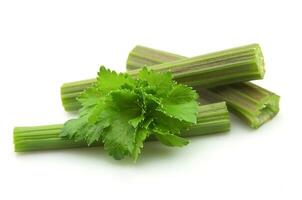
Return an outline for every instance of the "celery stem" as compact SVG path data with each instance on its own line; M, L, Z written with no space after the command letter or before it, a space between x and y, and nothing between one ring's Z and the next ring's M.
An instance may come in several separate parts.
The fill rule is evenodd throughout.
M15 127L14 132L14 143L16 152L22 152L40 150L62 149L69 148L73 148L88 147L84 141L79 142L75 142L72 140L60 138L60 134L64 124L59 124L57 125L36 126L30 127ZM230 130L230 120L228 111L225 102L216 103L200 106L198 107L197 123L188 130L184 130L181 132L182 136L186 137L225 132ZM96 142L90 146L99 146L103 144L101 142ZM153 138L149 138L150 141Z
M169 53L161 57L160 55L152 54L150 59L146 59L144 50L140 51L135 51L136 48L130 53L127 64L131 68L138 66L140 67L146 64L151 65L151 64L155 65L148 68L158 71L171 71L174 78L177 82L191 86L213 87L217 86L246 81L258 79L262 79L264 74L264 65L263 58L260 46L257 43L245 46L239 47L190 58L178 57L177 55ZM95 79L87 80L63 84L61 88L62 103L66 111L73 111L79 109L80 105L77 101L77 96L88 87L95 82ZM140 69L137 69L127 72L132 76L136 77Z

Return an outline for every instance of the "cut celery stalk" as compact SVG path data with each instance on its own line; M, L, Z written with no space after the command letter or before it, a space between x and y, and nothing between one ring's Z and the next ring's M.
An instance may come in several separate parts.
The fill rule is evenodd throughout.
M254 128L258 128L266 122L273 118L279 111L279 103L280 97L277 95L261 87L249 82L237 84L232 84L215 88L209 89L199 88L195 88L205 101L212 102L226 101L228 106L229 110L241 119L245 121L250 127Z
M14 130L14 143L16 152L21 152L39 150L61 149L68 148L72 148L87 147L87 144L83 141L79 142L75 142L72 140L67 139L63 139L59 136L64 125L61 124L57 125L36 126L30 127L16 127ZM200 106L198 107L197 123L188 130L183 130L181 134L185 137L203 135L229 131L230 127L230 120L228 111L225 102L216 103ZM98 146L102 145L101 141L91 145L94 146Z
M249 126L253 128L257 128L272 118L278 113L279 109L279 101L280 97L274 93L269 91L254 84L248 82L244 83L239 83L207 89L203 87L198 86L194 87L199 91L201 98L202 102L207 102L226 101L228 107L230 111L245 121ZM172 60L177 60L186 58L183 56L141 46L136 46L129 54L127 62L127 70L139 69L146 65L156 65L160 63L170 62Z
M263 58L260 46L257 44L253 44L244 46L190 58L184 58L172 61L148 67L156 71L171 71L174 78L177 82L191 86L195 86L212 87L234 83L258 79L262 79L264 75L264 65ZM76 99L82 91L95 82L95 78L87 80L63 84L61 88L61 97L64 108L68 111L73 111L79 109L80 106ZM140 62L145 59L144 54L141 54L134 52L129 56L133 58L128 60L127 64L132 67L133 67ZM137 76L139 69L127 72L133 76ZM160 62L161 58L162 57L154 55L150 61L154 60ZM167 60L171 60L177 56L173 54L169 54ZM146 64L150 64L149 59Z

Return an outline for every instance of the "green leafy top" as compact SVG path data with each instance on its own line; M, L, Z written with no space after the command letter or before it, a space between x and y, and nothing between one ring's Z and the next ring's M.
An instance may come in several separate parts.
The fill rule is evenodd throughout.
M130 76L122 73L118 74L109 70L102 66L98 74L97 81L93 86L84 91L78 99L82 106L80 112L80 116L76 119L71 119L65 123L61 136L67 138L77 141L85 140L88 145L100 140L104 143L104 148L108 151L110 155L119 160L129 155L136 161L147 137L153 135L163 144L170 146L184 146L189 142L180 136L180 130L190 126L196 122L196 118L198 105L197 100L198 96L196 92L187 86L179 84L172 80L171 72L159 73L143 68L135 79Z

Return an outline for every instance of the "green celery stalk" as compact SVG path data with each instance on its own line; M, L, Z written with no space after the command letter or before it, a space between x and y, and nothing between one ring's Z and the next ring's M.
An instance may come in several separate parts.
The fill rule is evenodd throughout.
M264 75L264 65L263 58L260 46L257 44L253 44L244 46L190 58L186 58L178 59L170 62L166 62L149 67L156 71L171 71L175 80L180 83L192 86L196 86L211 87L246 81L258 79L262 79ZM90 79L88 80L66 83L61 87L61 97L64 108L68 111L73 111L79 109L80 105L76 99L82 91L95 82L95 79ZM134 50L130 56L134 58L127 61L127 65L132 67L140 63L141 59L145 59L144 54L136 54ZM134 77L138 74L139 69L127 72ZM153 55L154 60L160 63L160 56ZM173 60L173 54L169 54L169 59Z
M203 102L209 102L226 101L228 107L230 111L245 121L249 126L253 128L257 128L272 118L278 113L279 109L279 101L280 97L274 93L252 83L246 82L242 83L231 84L224 86L220 86L208 89L201 86L194 86L199 92ZM129 54L127 61L127 70L139 69L145 65L156 65L161 63L170 62L174 60L180 60L186 58L183 56L141 46L136 46Z
M245 121L251 128L258 128L266 122L273 118L279 111L279 103L280 97L277 95L261 87L249 82L244 82L246 83L232 84L228 85L210 89L199 88L195 88L202 97L203 100L213 103L213 102L226 101L228 107L230 111L241 119Z
M86 143L82 141L78 142L74 142L73 140L63 139L59 136L63 127L62 123L57 125L36 126L30 127L15 127L14 132L14 143L16 152L22 152L38 150L63 149L68 148L72 148L87 147ZM185 137L202 135L230 131L230 120L228 111L225 102L221 102L217 103L199 106L198 110L197 123L188 130L183 130L181 134ZM91 145L94 146L98 146L102 145L101 141ZM154 141L154 138L149 139Z

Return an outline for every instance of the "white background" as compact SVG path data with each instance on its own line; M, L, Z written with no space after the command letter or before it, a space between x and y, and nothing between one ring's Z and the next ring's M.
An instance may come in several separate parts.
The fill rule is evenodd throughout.
M248 200L263 199L301 199L302 171L301 156L302 148L301 85L302 33L301 29L302 9L298 1L256 1L188 1L130 1L74 1L54 0L50 1L32 0L21 1L9 0L0 0L0 84L1 90L0 107L0 199L139 199L240 199ZM256 83L281 95L281 111L277 117L257 130L251 130L233 116L231 133L194 138L188 147L179 149L167 148L154 143L146 145L140 160L135 164L130 161L114 161L100 148L50 151L25 154L14 153L12 136L14 126L61 123L70 118L61 107L59 88L63 82L72 81L95 77L99 65L103 64L118 71L124 71L127 54L135 45L139 44L188 56L192 56L232 47L248 44L256 42L260 43L263 49L266 63L266 78Z

